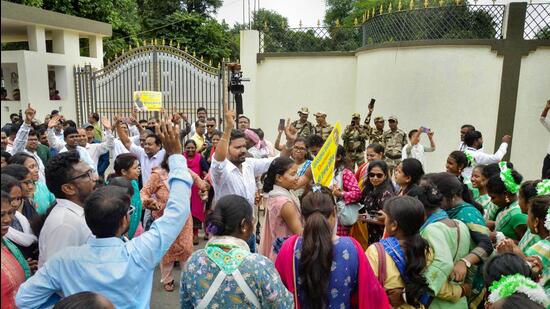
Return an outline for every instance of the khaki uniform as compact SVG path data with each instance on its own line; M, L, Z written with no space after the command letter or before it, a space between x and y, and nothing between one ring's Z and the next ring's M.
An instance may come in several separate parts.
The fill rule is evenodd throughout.
M386 131L383 136L383 140L385 148L385 160L392 175L395 168L401 161L402 149L407 143L407 135L402 130L398 129L394 132L390 130Z
M377 130L375 126L370 126L371 115L369 114L365 120L365 127L367 131L368 140L368 144L380 144L384 146L384 138L383 140L384 131L382 130Z
M364 155L365 147L367 136L367 131L365 127L361 126L357 129L348 125L345 130L342 137L343 141L344 148L346 152L346 155L351 162L360 165L364 162Z
M333 126L329 124L324 125L326 126L316 125L315 128L315 134L319 136L325 140L329 137L333 129Z
M298 133L298 137L301 137L306 139L311 135L315 134L315 127L313 126L311 122L307 121L304 123L300 122L300 120L299 120L292 122L292 126L293 126L297 129Z

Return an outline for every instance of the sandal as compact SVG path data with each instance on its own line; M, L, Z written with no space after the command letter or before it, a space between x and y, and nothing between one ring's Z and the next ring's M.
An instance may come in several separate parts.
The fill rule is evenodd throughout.
M164 285L163 286L165 291L169 292L173 292L174 290L174 280L172 280L172 281L168 283L164 283Z

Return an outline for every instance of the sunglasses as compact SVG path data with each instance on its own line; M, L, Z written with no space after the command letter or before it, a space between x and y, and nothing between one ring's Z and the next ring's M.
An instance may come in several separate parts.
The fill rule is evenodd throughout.
M382 173L370 173L367 175L371 178L383 178L385 175Z

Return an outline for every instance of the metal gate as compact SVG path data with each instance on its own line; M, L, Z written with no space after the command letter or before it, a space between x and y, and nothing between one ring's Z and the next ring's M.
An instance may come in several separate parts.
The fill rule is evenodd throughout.
M89 113L96 112L111 119L117 114L128 115L133 107L133 91L161 91L163 98L163 106L169 111L175 111L186 114L191 122L196 120L196 109L200 107L206 108L208 117L215 117L220 128L223 117L223 98L224 94L222 77L223 69L213 67L191 55L175 47L160 45L147 45L130 50L105 67L99 70L95 70L89 65L74 68L77 118L79 125L87 122ZM139 112L138 119L148 119L155 116L154 112ZM232 96L230 96L230 105L232 105Z

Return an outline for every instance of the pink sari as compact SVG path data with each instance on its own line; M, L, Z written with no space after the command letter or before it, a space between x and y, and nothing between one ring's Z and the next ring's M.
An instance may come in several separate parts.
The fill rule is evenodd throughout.
M356 240L350 238L353 242L357 252L359 264L358 277L358 285L356 293L352 297L352 302L353 308L368 309L373 308L379 308L383 309L391 307L384 289L380 284L377 278L374 274L361 246ZM275 262L275 266L279 273L283 283L290 292L294 294L295 306L296 309L300 308L296 286L296 277L294 261L294 255L295 245L300 235L294 235L284 242Z
M200 197L199 189L194 183L191 192L191 212L193 217L203 222L205 218L204 207L203 203ZM193 158L189 158L185 152L184 155L186 157L187 161L188 168L200 176L202 173L201 165L200 164L202 158L200 154L196 153Z

